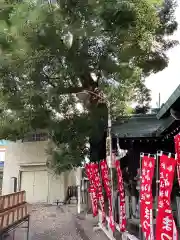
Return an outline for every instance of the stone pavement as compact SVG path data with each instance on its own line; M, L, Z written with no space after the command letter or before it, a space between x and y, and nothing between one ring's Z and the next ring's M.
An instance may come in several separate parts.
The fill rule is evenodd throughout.
M37 205L32 207L31 215L30 220L30 236L29 240L88 240L107 240L107 238L102 231L93 232L93 227L96 221L91 218L87 218L82 214L78 217L76 213L76 208L74 205L58 206L60 207L53 206ZM17 229L15 233L15 240L26 240L26 229ZM13 238L8 236L7 240L11 240Z

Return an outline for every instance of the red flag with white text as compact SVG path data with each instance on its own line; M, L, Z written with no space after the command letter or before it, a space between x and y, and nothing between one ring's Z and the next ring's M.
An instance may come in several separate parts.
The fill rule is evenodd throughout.
M87 177L89 180L90 185L88 190L90 195L91 202L93 215L94 217L98 215L98 204L97 191L96 187L94 183L94 179L95 175L94 168L92 163L88 163L90 164L86 164L85 167Z
M97 192L97 197L99 202L100 208L102 212L102 221L104 224L106 219L105 212L105 204L104 199L102 186L100 178L99 170L98 168L98 164L96 163L95 162L93 166L95 175L94 180L94 184L96 188Z
M107 197L108 197L109 209L109 216L110 222L109 224L112 231L116 230L115 229L115 225L113 215L112 197L111 184L114 184L112 183L111 182L109 176L109 172L106 160L103 160L100 162L101 174L103 182Z
M141 164L142 168L141 169L141 175L140 194L140 220L142 228L142 231L146 240L152 240L154 239L153 232L153 204L152 187L152 183L154 172L155 161L155 157L145 156L143 156Z
M97 216L98 212L98 200L102 213L102 221L104 224L105 220L105 206L104 199L100 177L98 166L98 164L96 163L88 163L90 164L86 164L86 174L90 182L90 184L89 191L92 204L93 214L95 216Z
M165 155L161 155L163 156L160 156L160 163L159 174L160 178L159 187L158 208L158 211L156 223L156 240L176 240L178 239L177 235L177 231L173 217L171 206L171 193L173 184L174 176L175 169L177 161L173 158Z
M125 197L123 181L122 174L120 166L120 162L121 161L117 160L115 162L117 174L117 179L118 181L117 186L118 184L118 189L120 197L120 203L119 201L120 207L120 213L119 211L120 217L120 231L122 232L126 231L126 220L125 203Z
M98 215L98 204L96 190L91 184L89 188L90 189L88 189L91 201L93 215L94 217Z

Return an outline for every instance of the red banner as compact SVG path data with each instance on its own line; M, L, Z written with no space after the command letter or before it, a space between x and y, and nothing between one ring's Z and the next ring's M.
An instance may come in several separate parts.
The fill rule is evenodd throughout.
M97 191L97 195L99 202L100 207L102 212L102 221L104 224L106 219L105 210L105 206L103 193L102 186L100 179L99 171L98 168L98 164L96 163L94 163L94 172L95 174L94 183L96 187Z
M88 190L89 190L89 191L91 202L93 215L94 217L98 215L98 206L97 197L96 190L91 184Z
M115 226L114 222L112 206L113 202L112 204L112 194L110 181L109 176L108 168L106 160L104 160L100 162L101 173L103 182L107 197L108 197L109 207L109 212L110 224L109 222L110 227L112 230L113 231L115 230Z
M178 239L177 235L177 231L173 217L172 212L170 200L174 176L174 173L176 165L176 160L165 155L161 155L163 156L160 156L160 166L159 171L160 179L159 188L158 207L158 211L156 225L156 240L176 240Z
M142 233L143 231L146 240L152 240L154 239L153 232L153 206L152 187L152 181L154 173L155 159L154 157L144 156L142 159L142 164L141 162L142 170L141 175L140 194L140 220L142 228Z
M92 204L93 214L95 216L97 216L98 212L98 201L99 199L99 203L102 213L102 221L104 224L105 220L105 209L104 198L102 189L102 185L100 179L100 177L98 169L98 164L96 163L88 163L90 164L86 164L86 174L90 182L90 184L89 191Z
M93 215L94 217L98 215L98 209L97 192L96 187L94 183L94 177L95 177L93 165L92 163L88 163L90 164L86 164L85 168L87 177L88 177L90 185L89 190L90 197L91 199L92 209Z
M180 133L178 134L174 137L175 146L175 150L177 155L177 173L179 185L180 187Z
M120 166L120 161L118 160L116 160L115 165L116 165L117 175L118 185L118 189L120 197L120 224L119 222L120 226L120 231L122 232L126 231L126 220L125 203L125 199L124 188L122 174Z

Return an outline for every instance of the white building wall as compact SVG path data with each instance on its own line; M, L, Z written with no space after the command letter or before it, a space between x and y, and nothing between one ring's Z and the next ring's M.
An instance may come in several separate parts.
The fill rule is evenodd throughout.
M20 186L20 172L31 172L33 172L37 179L38 175L38 171L47 171L47 179L46 184L41 183L43 189L42 194L47 193L47 199L46 197L48 203L52 203L57 200L64 201L67 190L67 187L71 185L76 185L76 178L75 176L76 172L74 171L63 173L59 176L57 176L48 169L46 167L47 153L46 155L47 141L42 141L40 142L15 142L17 143L12 142L7 145L6 152L3 179L2 194L7 194L13 192L13 184L12 177L16 177L18 180L18 190ZM24 177L26 183L22 184L21 185L29 189L29 194L31 194L33 185L33 178L30 173L25 175L31 176L29 177ZM33 196L28 197L32 200ZM21 173L21 178L23 174ZM40 192L37 194L41 194Z
M49 172L48 176L49 182L49 191L48 195L49 197L48 201L51 203L53 203L58 200L59 201L64 201L65 197L65 191L64 178L64 174L62 174L59 176L52 174L54 173Z
M35 142L18 142L13 144L13 150L16 154L19 164L23 164L42 163L46 163L47 157L46 151L47 147L48 141L37 141Z
M16 146L15 143L11 143L6 146L6 150L4 166L3 175L2 193L3 195L8 194L12 192L13 191L12 180L11 178L13 177L17 177L18 178L19 173L19 169L18 160L19 156L18 147L16 150Z

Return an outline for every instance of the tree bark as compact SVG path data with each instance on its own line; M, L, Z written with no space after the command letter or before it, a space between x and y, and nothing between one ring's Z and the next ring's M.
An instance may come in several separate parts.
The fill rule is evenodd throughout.
M94 162L98 162L101 160L106 158L106 145L107 127L107 108L105 104L99 104L95 110L97 112L92 111L92 119L93 123L92 130L90 138L90 161Z

